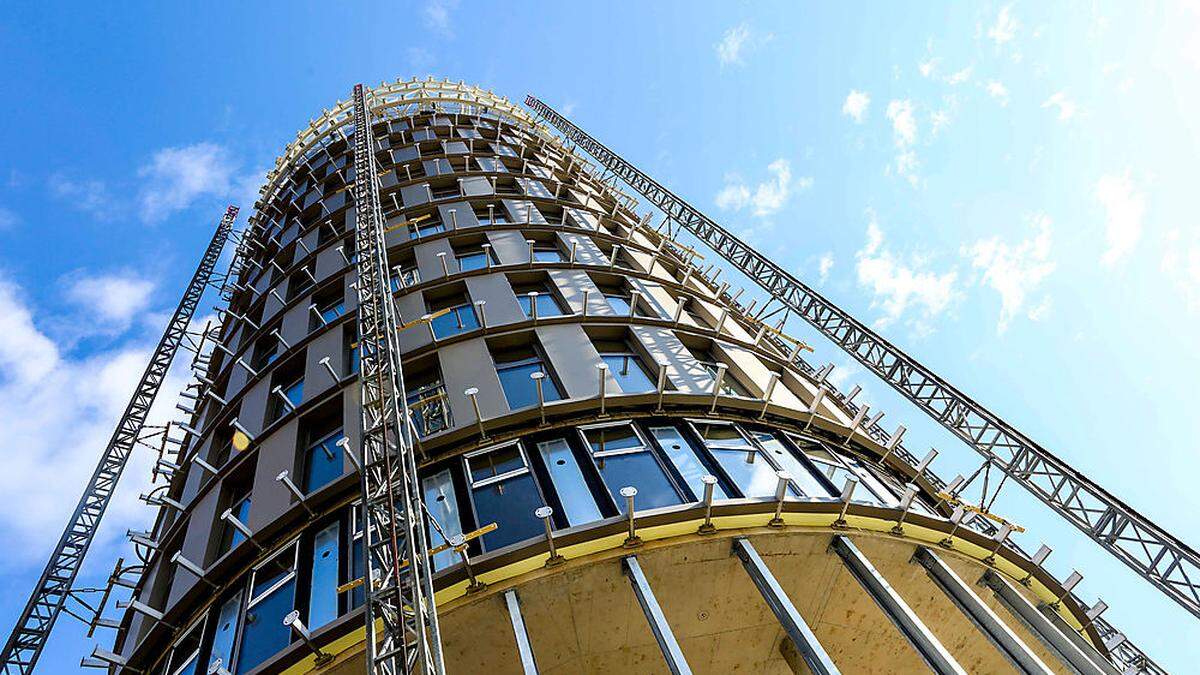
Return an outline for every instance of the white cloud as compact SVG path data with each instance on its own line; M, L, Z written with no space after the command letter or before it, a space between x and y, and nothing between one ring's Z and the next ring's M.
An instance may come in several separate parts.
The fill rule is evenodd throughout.
M993 79L986 86L986 90L988 94L999 102L1001 106L1007 106L1009 99L1009 92L1006 86L1002 83Z
M1065 92L1060 91L1049 97L1041 106L1043 108L1057 108L1058 114L1059 121L1067 121L1071 119L1077 111L1077 105L1066 96Z
M1130 254L1140 238L1143 230L1143 219L1145 211L1145 196L1137 190L1132 180L1130 171L1126 170L1122 175L1103 175L1096 184L1094 195L1106 212L1106 236L1107 248L1101 258L1103 264L1110 266L1114 265Z
M0 538L23 542L0 561L1 569L16 569L39 563L61 532L148 359L152 343L140 340L82 358L65 351L34 324L32 316L44 317L47 313L30 307L15 284L0 277L0 429L4 429L4 452L0 452ZM146 487L151 455L138 449L133 455L121 485L110 506L89 560L98 568L109 568L118 546L127 549L122 533L129 527L144 527L154 515L135 496ZM179 359L151 413L150 424L165 422L184 382L186 359Z
M818 283L823 284L826 282L833 267L835 262L831 252L825 252L820 258L818 262Z
M118 331L128 328L133 318L147 308L155 288L155 282L128 273L120 274L104 274L96 276L77 276L69 281L65 292L66 298L91 315L89 319Z
M1003 6L997 16L995 23L988 29L987 34L990 39L998 46L1002 46L1011 41L1015 36L1016 32L1020 26L1019 22L1011 12L1012 4Z
M726 185L715 195L715 202L719 209L737 211L750 208L753 215L760 217L770 216L779 211L791 196L794 187L802 190L812 188L812 177L801 177L793 181L790 163L785 159L779 158L767 165L767 170L773 177L756 185L753 190L736 174L726 175Z
M956 288L957 272L953 270L939 274L927 269L928 260L923 256L911 256L906 260L894 254L885 246L884 235L877 222L874 212L868 209L867 243L856 254L856 268L858 283L872 293L871 307L881 309L883 314L875 323L883 328L904 318L908 326L921 336L933 332L931 321L950 308L958 299L959 293ZM905 318L910 312L917 315Z
M1004 333L1012 320L1020 313L1030 296L1034 294L1056 267L1050 256L1052 243L1050 218L1042 213L1030 218L1030 224L1037 231L1034 235L1013 245L1003 241L998 237L978 241L963 250L963 254L969 258L973 267L982 272L981 282L998 293L1001 300L1001 311L997 327L998 333ZM1040 303L1027 311L1027 316L1034 321L1044 318L1050 307L1049 296L1044 296Z
M855 90L851 90L847 96L842 107L842 113L853 118L856 123L861 123L866 116L870 102L870 97L868 93Z
M1179 230L1173 230L1167 233L1167 244L1161 264L1162 269L1181 294L1188 309L1193 312L1200 312L1200 237L1192 236L1190 242L1184 243Z
M938 57L929 57L928 59L918 64L918 70L921 75L926 78L931 78L940 64L941 59Z
M746 55L755 49L773 39L773 33L761 34L751 29L748 23L744 22L727 30L720 41L715 46L718 59L722 66L731 65L744 65Z
M198 198L204 196L228 196L232 190L234 166L226 149L213 143L202 142L189 146L163 149L157 152L148 164L139 169L138 174L144 184L139 196L139 207L142 220L148 223L160 222L174 212L187 208Z
M107 186L103 181L94 179L77 179L71 178L62 173L55 173L49 177L47 185L52 194L70 202L71 206L85 212L100 221L110 221L115 219L123 212L123 208L111 197Z
M894 139L897 147L904 147L912 145L916 140L917 128L912 101L906 99L897 99L889 102L886 111L886 116L892 123Z
M435 31L446 37L453 37L453 28L451 20L451 12L458 6L458 0L428 0L425 4L422 12L425 25Z
M945 82L950 85L955 86L966 82L970 79L973 69L970 65L960 70L953 73L946 77Z
M19 216L13 211L4 207L0 207L0 231L8 229L20 222Z

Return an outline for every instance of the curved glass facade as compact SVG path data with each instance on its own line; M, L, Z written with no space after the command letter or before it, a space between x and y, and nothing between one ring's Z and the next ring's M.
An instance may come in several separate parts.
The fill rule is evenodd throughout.
M438 526L429 532L439 583L462 570L462 556L481 561L545 541L545 523L533 512L549 505L551 529L566 532L623 516L628 506L620 490L634 486L636 513L692 507L704 498L704 478L713 475L715 500L772 502L786 471L785 498L796 501L836 503L848 476L857 479L856 501L896 508L912 473L861 460L881 453L878 443L851 430L853 411L822 395L823 385L789 353L721 299L721 289L642 232L632 204L511 105L479 90L454 84L413 82L389 88L376 132L391 279L400 320L404 376L426 503ZM300 640L282 621L293 610L318 640L361 621L363 557L355 453L359 431L351 149L343 104L288 149L258 203L248 258L206 374L217 395L201 401L169 494L185 508L161 512L138 598L171 620L156 621L137 611L126 614L116 647L130 662L153 673L209 672L215 662L233 674L271 667ZM921 478L912 510L940 518L935 491ZM178 555L205 570L202 580L172 561ZM445 545L462 534L470 537L461 553ZM232 442L236 433L251 441L243 451Z

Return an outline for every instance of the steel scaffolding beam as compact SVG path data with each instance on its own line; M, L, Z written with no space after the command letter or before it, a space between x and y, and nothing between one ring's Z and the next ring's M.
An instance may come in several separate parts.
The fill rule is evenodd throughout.
M444 674L444 668L432 584L432 576L422 500L410 428L398 342L398 324L391 292L371 116L362 84L353 90L354 139L353 151L355 178L353 192L356 214L357 283L362 435L361 464L364 522L364 544L368 561L365 573L368 672L374 675L397 675L401 673Z
M239 209L229 205L162 336L93 474L25 607L8 638L0 658L0 671L7 675L31 673L71 590L72 586L154 402L230 234Z
M528 95L525 104L611 172L766 291L772 298L798 315L1011 478L1110 553L1195 616L1200 617L1200 554L1161 528L895 346L625 160L538 99Z

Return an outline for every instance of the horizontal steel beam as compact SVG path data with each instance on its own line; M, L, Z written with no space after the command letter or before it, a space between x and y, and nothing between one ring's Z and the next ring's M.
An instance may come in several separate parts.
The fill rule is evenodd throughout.
M1051 675L1052 671L1025 644L936 553L922 546L916 549L913 560L924 568L935 583L981 631L1012 664L1028 675Z
M519 600L515 589L509 589L504 594L504 598L513 630L524 675L538 675L538 670L532 648L523 618Z
M673 675L691 675L691 670L639 563L635 556L628 556L622 559L623 571L629 579L638 602L644 613L669 669Z
M832 675L841 673L751 543L746 538L739 538L734 541L733 552L739 559L755 585L811 671L816 675Z
M979 582L992 590L1000 601L1013 615L1018 617L1044 644L1057 654L1073 671L1082 675L1120 675L1120 671L1092 648L1085 649L1065 634L1015 588L994 571L988 570Z
M849 538L841 535L834 535L831 545L832 550L839 555L849 571L906 638L918 653L936 673L943 674L965 675L965 671L909 606L853 543Z

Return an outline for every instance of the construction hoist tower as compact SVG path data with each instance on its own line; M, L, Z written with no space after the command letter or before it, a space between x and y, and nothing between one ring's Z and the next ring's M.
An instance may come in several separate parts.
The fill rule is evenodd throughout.
M171 448L155 464L156 487L143 497L159 511L152 528L130 533L137 562L117 565L108 588L82 613L95 630L114 630L83 663L115 674L276 673L822 673L883 672L1164 673L1104 616L1108 604L1089 592L1079 572L1059 580L1044 567L1051 548L1024 549L1038 526L1005 519L997 485L1020 484L1190 612L1197 613L1195 552L747 245L532 96L525 108L463 82L413 79L360 88L309 123L271 170L224 281L220 325L205 329L180 421L166 427ZM812 348L786 332L793 316L804 319L982 455L979 470L947 481L937 474L936 451L917 455L907 447L905 426L890 423L805 358ZM758 283L762 292L736 290L722 268ZM643 212L618 180L660 212Z

